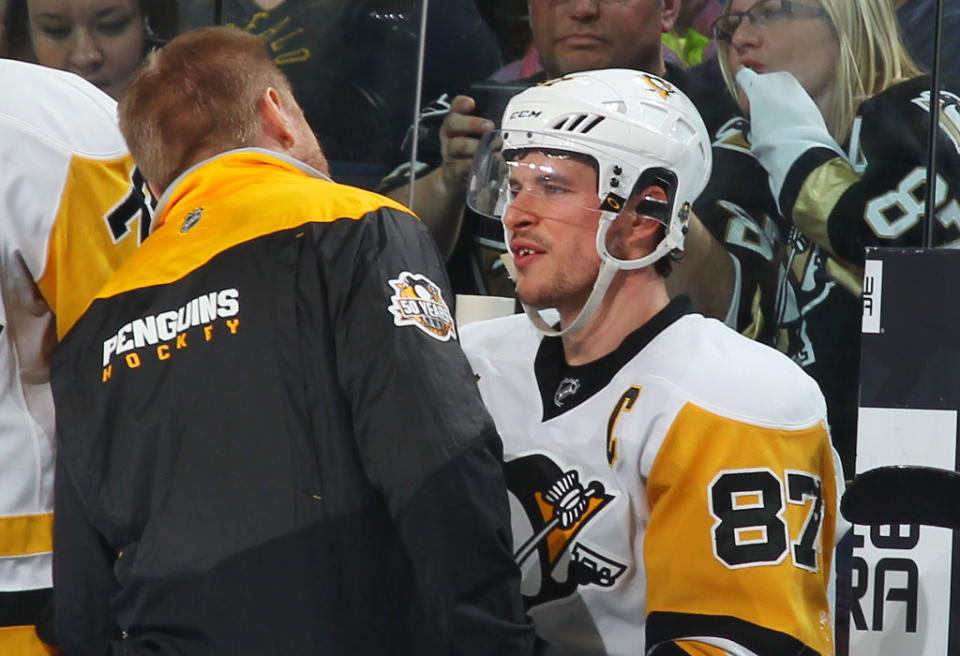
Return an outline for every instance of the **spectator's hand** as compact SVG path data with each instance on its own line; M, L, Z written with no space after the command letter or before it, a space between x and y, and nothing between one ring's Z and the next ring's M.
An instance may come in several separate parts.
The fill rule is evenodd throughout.
M479 143L480 136L485 132L495 129L495 125L491 121L471 115L475 108L475 101L469 96L460 95L453 98L450 112L441 126L440 133L442 160L442 178L444 187L453 197L462 197L466 191L467 181Z
M791 167L805 152L815 148L825 148L835 151L840 158L846 156L830 134L818 107L793 75L788 72L778 72L759 74L745 66L736 73L736 81L749 100L750 138L753 153L768 172L770 188L779 206L782 187Z

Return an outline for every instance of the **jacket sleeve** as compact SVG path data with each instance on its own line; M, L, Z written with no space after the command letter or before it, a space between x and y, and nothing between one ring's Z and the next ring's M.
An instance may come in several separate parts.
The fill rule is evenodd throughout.
M53 560L54 599L56 635L64 654L72 656L101 656L109 651L110 642L121 637L110 608L110 598L118 590L113 573L114 554L108 549L103 539L87 520L86 514L68 471L58 457L55 476L54 540L56 547Z
M483 406L468 364L457 339L449 287L439 255L425 228L411 215L385 207L357 221L339 221L317 249L328 292L330 319L335 334L338 374L353 417L355 437L367 475L385 499L415 569L425 604L449 654L528 654L534 640L532 628L524 617L519 589L519 572L513 560L506 489L501 466L501 444L491 419Z

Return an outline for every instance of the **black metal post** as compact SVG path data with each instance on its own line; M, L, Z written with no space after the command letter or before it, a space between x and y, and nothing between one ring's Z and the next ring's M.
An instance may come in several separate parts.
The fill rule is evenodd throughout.
M925 213L923 225L923 248L933 248L936 208L936 191L937 169L936 147L940 118L940 97L941 83L940 78L942 29L944 6L944 0L936 0L936 19L934 27L934 56L931 76L932 80L930 95L930 119L928 135L928 156L926 182L925 206Z

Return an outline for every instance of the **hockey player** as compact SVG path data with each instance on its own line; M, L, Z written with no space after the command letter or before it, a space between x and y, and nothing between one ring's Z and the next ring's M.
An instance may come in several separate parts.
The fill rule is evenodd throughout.
M517 293L527 313L469 325L461 333L484 400L503 438L516 556L522 570L524 599L541 635L558 654L832 654L834 649L827 592L837 520L838 466L826 426L824 401L815 383L785 356L691 310L685 296L670 300L664 286L674 252L682 246L690 207L710 175L711 147L704 125L691 102L669 82L651 74L625 70L602 70L569 75L519 93L507 106L501 131L484 138L467 199L475 210L501 218L515 269Z
M52 543L54 420L48 370L50 349L70 328L99 287L150 230L151 212L148 193L137 173L116 123L116 103L89 83L72 74L2 58L0 72L5 91L0 97L0 356L0 653L21 656L48 653L50 648L38 640L34 629L50 599ZM51 627L44 625L44 638L52 640Z

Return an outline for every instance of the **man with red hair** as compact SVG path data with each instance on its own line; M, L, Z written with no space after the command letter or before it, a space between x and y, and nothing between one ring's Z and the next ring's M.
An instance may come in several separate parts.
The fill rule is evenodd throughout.
M154 234L105 286L57 354L54 365L54 395L62 418L58 457L55 583L58 633L69 654L103 654L112 646L127 653L233 654L527 654L534 635L523 615L517 565L512 561L508 508L497 432L482 405L446 300L451 297L438 254L425 228L401 206L373 193L334 183L327 176L327 161L285 79L258 38L235 28L215 27L184 33L153 55L131 82L120 103L120 126L148 182L161 194Z

